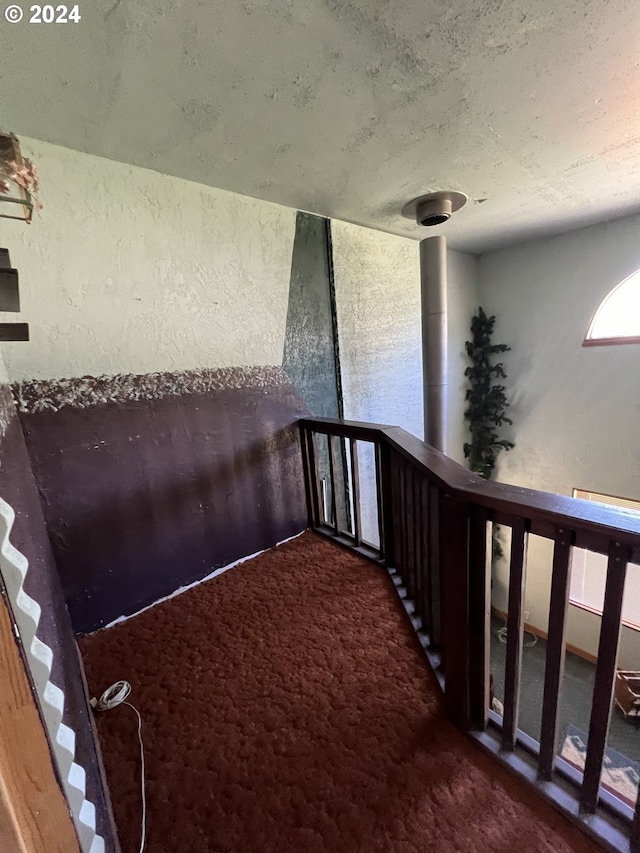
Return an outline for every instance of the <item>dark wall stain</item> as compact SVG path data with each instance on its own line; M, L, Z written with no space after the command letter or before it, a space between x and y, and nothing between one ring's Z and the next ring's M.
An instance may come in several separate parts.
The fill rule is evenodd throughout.
M327 219L298 211L293 253L283 363L283 369L299 391L312 413L317 416L339 418L343 416L343 405L330 221ZM326 493L327 509L333 502L328 449L325 442L319 441L316 449L318 472L322 487ZM336 489L336 510L342 530L349 527L349 498L346 490ZM345 483L346 456L343 447L337 457L336 484Z
M0 428L4 432L0 437L0 496L15 509L16 518L11 535L12 544L25 555L30 564L25 583L25 591L43 608L37 634L52 650L54 655L51 679L65 694L64 722L76 732L76 759L87 772L86 786L87 797L96 807L97 832L105 839L107 853L114 853L119 850L110 818L110 807L102 786L98 753L93 738L83 673L79 659L76 643L47 532L36 485L27 453L20 424L8 385L0 385Z
M22 423L74 629L78 633L92 632L122 615L129 615L220 567L302 531L307 525L300 452L295 420L308 412L294 389L275 368L280 377L239 388L237 379L226 388L197 393L182 381L180 389L159 398L143 399L118 394L118 401L85 406L68 391L53 397L61 405L48 410L18 388ZM79 381L93 385L97 380L86 377ZM109 378L100 377L103 387Z
M327 220L321 217L298 212L293 253L283 363L283 369L297 389L314 415L325 417L339 417L341 412L339 385L339 367L336 357L337 342L332 287L332 268Z

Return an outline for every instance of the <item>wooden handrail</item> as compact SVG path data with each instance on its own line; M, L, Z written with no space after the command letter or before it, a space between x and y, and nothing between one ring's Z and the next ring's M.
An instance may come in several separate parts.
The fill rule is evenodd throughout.
M327 418L306 418L299 421L299 425L319 433L366 441L379 441L399 452L451 493L452 497L479 505L507 516L528 518L532 524L530 532L540 535L552 535L556 528L569 528L576 533L575 545L606 554L610 538L634 548L632 560L640 558L640 513L629 509L609 506L581 499L485 480L399 427Z
M304 418L300 422L310 527L387 567L403 595L408 612L443 686L445 708L449 719L528 780L587 831L612 848L640 853L640 804L634 813L601 784L616 667L625 576L628 562L640 563L640 512L484 480L399 427L325 418ZM575 546L608 555L607 580L584 774L580 774L557 755L558 713L565 655L571 555ZM523 656L524 607L529 536L533 534L551 541L554 546L551 573L551 593L540 743L518 729L519 689ZM492 523L511 529L504 697L504 711L501 716L490 711L490 635ZM369 442L374 448L375 472L369 461L367 477L375 476L375 487L361 488L358 442ZM377 542L364 540L361 504L365 490L367 533ZM559 785L561 776L577 785L572 795ZM344 443L341 467L335 449ZM338 513L337 495L349 513Z

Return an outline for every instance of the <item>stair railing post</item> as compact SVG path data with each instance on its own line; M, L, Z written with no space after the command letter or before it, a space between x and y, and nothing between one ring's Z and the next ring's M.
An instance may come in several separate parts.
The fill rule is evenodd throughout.
M470 518L470 505L453 498L448 494L442 492L440 502L440 575L442 606L442 656L445 684L445 707L448 718L458 727L467 730L470 726L469 678L470 668L469 654L470 644L469 598L470 586L469 566Z
M392 476L391 469L394 462L394 456L388 444L384 440L377 446L377 475L379 479L378 498L380 505L380 534L381 538L380 547L386 567L395 567L394 529L393 518L393 502L394 498L392 486Z

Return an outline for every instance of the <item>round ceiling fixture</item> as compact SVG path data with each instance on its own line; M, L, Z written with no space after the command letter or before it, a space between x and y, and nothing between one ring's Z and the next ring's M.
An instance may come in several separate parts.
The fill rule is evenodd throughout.
M418 225L429 227L442 224L450 219L453 213L462 208L467 201L467 196L461 192L451 191L437 191L414 199L402 208L402 216L414 220Z

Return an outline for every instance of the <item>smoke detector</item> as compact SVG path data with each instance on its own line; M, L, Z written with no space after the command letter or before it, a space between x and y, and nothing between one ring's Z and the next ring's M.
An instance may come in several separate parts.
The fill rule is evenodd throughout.
M429 227L442 224L450 219L453 213L462 208L467 201L467 195L454 191L437 191L414 199L402 208L402 216L414 220L418 225Z

